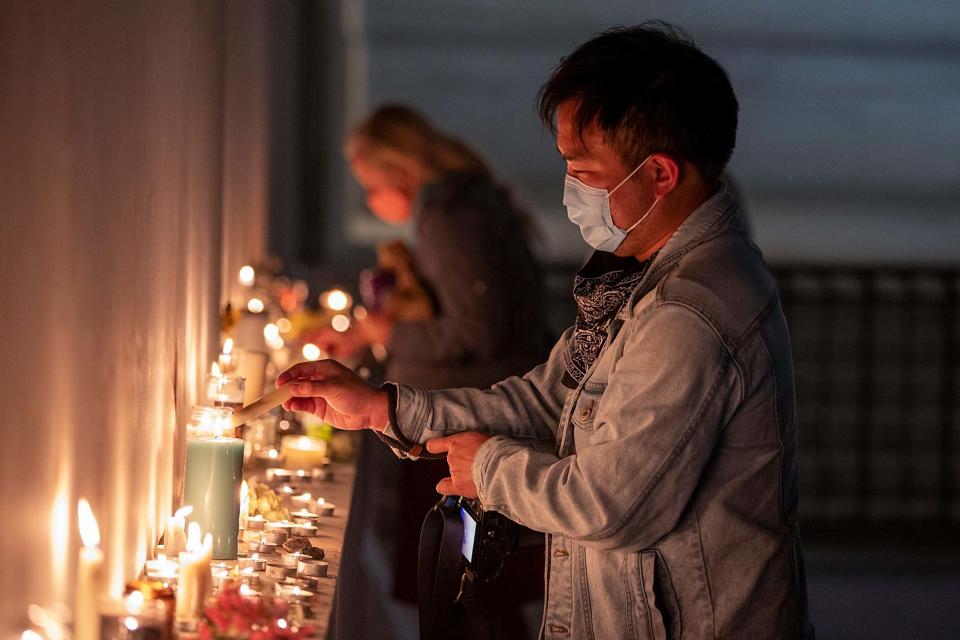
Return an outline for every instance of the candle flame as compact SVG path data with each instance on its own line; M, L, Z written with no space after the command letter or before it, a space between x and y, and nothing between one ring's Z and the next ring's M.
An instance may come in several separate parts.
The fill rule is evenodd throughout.
M292 594L295 596L299 596L300 594L300 590L299 586L294 586L292 590Z
M227 338L224 342L222 353L225 355L230 355L232 352L234 344L234 340L231 338Z
M193 512L193 507L190 505L185 505L179 509L175 512L174 517L179 518L184 518L189 515Z
M43 640L41 635L29 629L22 632L21 640Z
M202 549L209 554L212 550L212 534L208 533L203 537Z
M261 299L254 297L249 300L247 304L247 309L252 313L261 313L265 307L264 303Z
M142 592L138 591L133 591L126 599L125 603L127 612L133 615L137 615L142 612L144 604L144 596Z
M317 501L318 505L324 505L325 503L325 499L321 497Z
M287 627L287 621L283 618L281 618L277 620L277 627L281 629L286 629Z
M312 343L308 343L303 346L302 350L302 354L305 359L309 361L314 361L319 360L321 356L321 352L320 348L316 345Z
M333 329L338 332L346 332L350 327L350 320L348 316L342 314L338 314L332 318L331 323Z
M210 374L219 378L222 374L217 362L212 362L210 370Z
M238 272L238 281L245 286L249 286L254 283L256 274L254 268L249 265L243 265Z
M323 295L323 302L324 306L333 311L343 311L350 305L351 301L350 296L343 291L338 289L333 289Z
M90 548L98 547L100 543L100 534L98 525L89 503L86 499L80 499L78 503L78 519L81 539L85 547Z

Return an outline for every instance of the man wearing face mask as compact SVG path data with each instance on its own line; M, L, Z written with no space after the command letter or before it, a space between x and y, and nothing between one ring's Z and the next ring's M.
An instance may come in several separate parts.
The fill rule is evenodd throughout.
M613 30L589 40L560 62L540 93L540 112L568 165L563 204L595 252L575 278L578 318L554 347L547 362L521 377L508 378L487 390L427 391L398 384L373 390L333 362L297 365L277 381L294 385L290 409L315 412L342 429L372 428L405 456L445 452L452 476L437 485L440 493L479 497L484 507L547 534L546 596L541 638L812 638L798 525L796 422L790 341L777 290L758 248L749 241L737 203L718 180L735 145L738 105L725 71L678 30L660 22Z

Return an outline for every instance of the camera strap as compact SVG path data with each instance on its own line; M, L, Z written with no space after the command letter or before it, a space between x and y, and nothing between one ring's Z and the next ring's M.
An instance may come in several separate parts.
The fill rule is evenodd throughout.
M457 511L443 508L441 501L428 512L424 520L420 536L418 562L418 602L421 640L440 640L448 628L454 604L460 591L463 568L461 557L461 548L463 537L463 524Z

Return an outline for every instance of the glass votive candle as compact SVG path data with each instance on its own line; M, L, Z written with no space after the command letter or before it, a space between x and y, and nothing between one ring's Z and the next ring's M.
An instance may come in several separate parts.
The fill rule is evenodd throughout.
M245 384L244 378L234 375L212 373L207 375L204 387L206 400L214 406L219 407L227 407L234 411L238 410L243 407Z

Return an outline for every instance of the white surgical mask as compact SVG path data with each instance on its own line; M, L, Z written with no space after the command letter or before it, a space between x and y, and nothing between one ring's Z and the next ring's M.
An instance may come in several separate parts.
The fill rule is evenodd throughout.
M622 244L628 233L647 218L660 201L659 197L643 215L627 229L620 229L612 220L609 197L640 170L650 157L649 155L625 178L609 192L605 189L592 187L569 175L565 177L563 203L567 209L569 219L578 226L585 241L593 248L600 251L613 252Z

